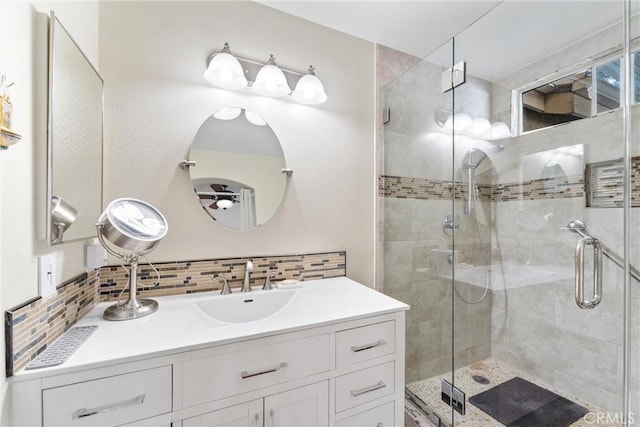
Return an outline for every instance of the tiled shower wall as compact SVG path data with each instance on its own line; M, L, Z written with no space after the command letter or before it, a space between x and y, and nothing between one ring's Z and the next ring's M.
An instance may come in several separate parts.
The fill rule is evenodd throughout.
M81 275L60 285L55 295L45 298L38 297L5 312L5 359L7 377L21 369L100 302L115 301L128 282L128 275L122 267L108 266ZM225 277L232 288L241 286L246 263L250 258L254 264L254 271L251 276L251 286L261 285L269 272L273 281L288 279L304 281L346 276L346 252L332 252L327 253L208 260L162 263L154 263L155 270L147 264L140 264L138 271L138 297L153 297L201 292L211 292L219 290L221 285L217 277ZM161 277L158 283L156 269ZM126 291L121 298L127 299Z
M502 141L504 148L481 141L475 143L489 155L492 172L479 181L482 231L489 243L493 276L491 293L486 305L468 306L455 297L455 328L451 324L452 297L448 259L451 240L442 233L441 220L454 209L462 213L460 201L451 202L451 141L438 136L431 117L448 101L438 91L439 66L422 62L386 88L385 103L392 106L392 118L384 135L384 168L380 169L379 192L384 208L383 236L385 264L384 291L410 304L407 332L407 382L429 377L451 370L451 342L455 342L455 367L492 355L559 389L612 412L622 410L623 291L621 270L609 261L604 262L604 301L594 310L579 310L574 301L574 254L578 236L564 229L571 218L581 218L587 223L589 232L620 255L623 249L622 210L613 208L586 208L582 165L623 157L622 114L620 110ZM557 69L563 60L590 55L576 50L594 45L588 38L568 55L560 51L546 63L534 64L521 74L490 84L472 79L456 90L456 104L472 116L508 121L512 89ZM559 180L549 180L526 169L527 156L572 146L581 147L580 169ZM480 266L473 242L472 221L460 213L460 231L456 235L458 292L467 267ZM638 283L632 282L632 402L640 401L638 387L640 303ZM630 237L631 264L640 265L640 212L633 208ZM632 108L632 156L640 156L640 106ZM633 159L632 198L635 207L640 194L637 159ZM464 140L456 141L456 160L469 148ZM464 290L478 296L478 282L471 280Z
M435 123L434 116L439 109L451 109L450 95L441 95L439 85L443 67L422 60L385 87L384 94L384 107L391 108L391 121L384 126L383 165L380 169L379 192L383 217L380 223L380 235L384 264L383 280L385 293L411 305L407 318L406 339L406 381L411 382L451 370L451 358L455 348L456 362L464 365L489 356L491 331L490 296L481 303L473 305L459 304L452 308L451 266L452 254L451 238L442 231L442 220L454 210L451 199L452 185L452 171L450 162L442 161L451 157L451 145ZM460 225L456 235L456 259L458 263L479 264L482 257L478 243L475 222L471 217L459 215L457 221ZM474 96L477 92L488 91L490 87L484 82L474 79L470 84L476 91L465 98L482 110L489 110L488 99ZM491 218L490 204L482 201L479 209L485 222L480 224L487 250L491 249L491 234L486 221ZM482 294L482 287L456 281L456 290L467 298L476 299ZM378 48L378 68L397 66L396 57L385 48ZM492 184L490 167L488 173L479 173L479 183ZM460 327L454 337L451 321L453 309ZM462 212L462 204L458 198L456 212ZM465 190L462 186L457 186L458 193Z

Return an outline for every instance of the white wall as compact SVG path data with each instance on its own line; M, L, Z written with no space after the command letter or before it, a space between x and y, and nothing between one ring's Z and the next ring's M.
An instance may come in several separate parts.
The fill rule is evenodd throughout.
M105 81L105 201L124 196L140 198L158 207L169 220L169 234L150 258L157 261L347 250L348 277L373 285L374 259L374 201L375 195L374 148L374 47L371 43L301 20L252 2L105 2L100 5L100 54L101 72ZM190 144L203 121L220 108L227 105L249 108L265 118L281 141L288 166L294 170L280 211L263 227L248 233L230 231L214 223L194 198L188 174L177 167L178 162L187 157ZM313 63L330 97L327 103L316 107L299 105L291 102L220 90L209 85L202 76L209 56L220 49L227 41L236 55L265 61L272 52L282 67L303 71Z
M64 245L51 249L38 238L37 181L45 176L38 173L42 159L35 154L46 146L46 135L41 135L36 123L36 111L44 105L40 99L36 99L36 77L42 70L36 60L37 15L36 8L29 1L0 1L0 73L6 73L8 81L16 83L10 90L13 107L13 129L22 135L22 141L8 150L0 152L0 240L0 307L4 310L27 300L37 295L37 255L50 252L57 252L59 261L58 282L83 272L83 243ZM87 2L77 3L65 2L59 17L72 28L93 28L76 39L97 61L97 3ZM7 426L8 413L5 409L8 405L4 375L0 375L0 400L2 408L0 423ZM46 14L52 8L63 3L47 3ZM0 343L4 354L4 337Z

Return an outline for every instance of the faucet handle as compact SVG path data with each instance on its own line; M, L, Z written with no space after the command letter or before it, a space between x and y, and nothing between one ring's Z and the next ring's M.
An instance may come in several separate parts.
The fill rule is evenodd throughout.
M228 284L228 282L226 278L221 276L219 276L215 279L223 282L223 286L221 291L220 294L223 295L227 295L232 293L232 292Z
M272 290L273 288L273 287L271 283L271 277L275 275L275 272L271 271L270 270L267 274L264 285L262 289L265 290Z

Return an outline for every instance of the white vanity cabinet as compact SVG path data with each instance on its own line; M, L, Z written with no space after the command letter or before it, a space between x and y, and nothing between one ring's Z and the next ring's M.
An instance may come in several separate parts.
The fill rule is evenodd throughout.
M10 380L12 398L12 425L155 426L189 427L198 426L248 426L252 427L305 426L402 426L404 421L404 309L397 309L384 313L338 321L230 340L205 342L199 345L109 362L21 372ZM101 349L111 344L96 341L96 348Z
M329 400L329 389L328 380L323 382L309 385L230 407L182 420L182 427L214 427L237 426L266 427L290 427L313 426L328 426Z

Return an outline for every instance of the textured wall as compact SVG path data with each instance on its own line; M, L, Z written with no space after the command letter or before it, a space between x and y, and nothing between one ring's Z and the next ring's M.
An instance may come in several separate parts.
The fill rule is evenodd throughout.
M158 261L346 250L348 258L347 276L372 286L374 267L374 201L375 197L374 146L374 50L372 44L301 20L252 2L105 2L100 5L101 53L101 71L105 80L106 131L105 136L105 201L124 196L140 198L157 206L169 220L169 234L150 259ZM280 211L264 226L250 233L240 233L224 229L213 222L194 199L188 174L177 167L178 162L187 156L190 144L203 121L219 108L229 105L248 108L264 117L281 141L288 167L294 170ZM273 52L282 67L303 70L313 63L328 92L329 102L316 107L299 105L288 101L254 96L249 92L230 92L213 88L202 77L208 56L220 49L227 41L236 55L264 61Z

